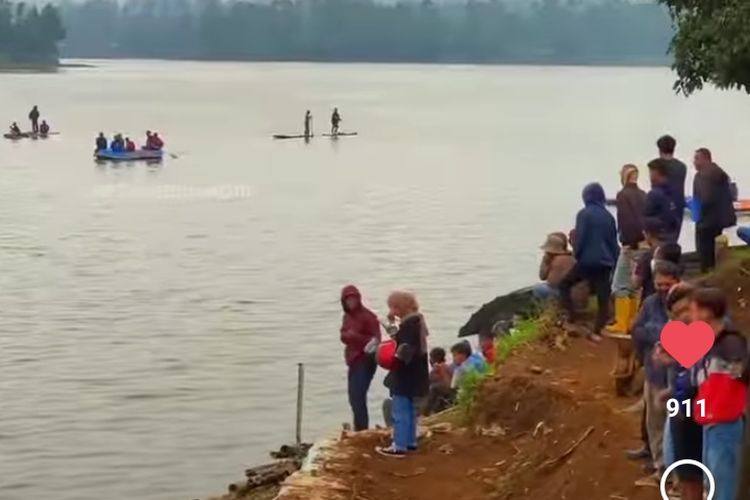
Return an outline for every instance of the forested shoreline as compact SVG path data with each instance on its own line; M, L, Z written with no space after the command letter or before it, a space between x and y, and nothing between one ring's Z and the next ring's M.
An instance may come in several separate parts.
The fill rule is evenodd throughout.
M511 9L501 2L471 0L465 4L438 5L426 0L421 3L383 3L370 0L275 0L270 3L209 0L130 0L124 3L113 0L86 0L82 2L69 1L60 5L68 36L63 46L64 57L93 58L142 58L269 61L400 62L532 63L537 64L669 64L667 52L671 35L670 19L666 9L654 3L632 3L621 0L583 5L564 0L547 0L527 9Z
M21 3L12 3L6 0L0 0L0 67L24 64L58 64L58 43L63 40L65 33L58 9L49 3L41 7Z

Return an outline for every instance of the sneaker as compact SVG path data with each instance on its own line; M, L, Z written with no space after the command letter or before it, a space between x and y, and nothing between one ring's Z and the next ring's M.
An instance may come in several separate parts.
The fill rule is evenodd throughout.
M601 335L593 333L592 333L588 335L587 335L586 339L595 344L599 344L602 342L603 338Z
M644 460L650 458L650 454L649 450L644 447L640 447L642 448L631 450L625 450L625 456L630 460Z
M399 450L395 449L392 445L388 447L376 447L375 449L376 453L386 457L393 458L397 458L401 459L406 456L406 452Z

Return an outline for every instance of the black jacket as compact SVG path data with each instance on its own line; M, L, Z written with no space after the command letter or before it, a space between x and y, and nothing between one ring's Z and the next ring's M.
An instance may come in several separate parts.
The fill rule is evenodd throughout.
M718 165L714 164L697 173L694 179L693 190L693 195L700 207L699 211L700 215L696 225L698 229L724 229L736 225L737 221L736 213L734 209L732 193L729 177Z
M654 185L647 195L644 213L644 220L652 222L659 226L664 236L669 236L676 235L679 228L679 221L673 195L671 192L669 184Z
M623 246L628 247L636 247L640 242L644 240L644 216L646 204L646 193L635 184L630 183L624 186L622 190L618 193L616 199L619 239Z
M668 181L672 198L675 203L675 207L681 217L686 205L685 198L685 184L687 172L687 168L685 164L676 158L670 160L666 160L668 167Z
M615 219L605 207L605 195L602 187L597 183L591 183L584 188L582 197L585 205L583 209L579 211L576 218L574 252L577 263L580 267L592 269L614 268L618 258L620 250L617 240L617 229Z
M425 348L426 340L421 338L424 330L421 315L414 315L403 320L395 337L397 345L397 365L393 371L391 390L393 395L415 398L427 395L429 390L429 374L427 349Z

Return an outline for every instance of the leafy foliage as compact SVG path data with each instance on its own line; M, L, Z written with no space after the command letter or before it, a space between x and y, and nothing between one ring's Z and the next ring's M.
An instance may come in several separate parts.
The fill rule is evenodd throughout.
M671 44L671 49L675 57L674 67L679 78L675 85L676 90L687 95L703 88L705 83L712 83L722 89L736 88L750 92L750 11L750 3L746 0L658 0L668 6L676 32Z
M386 2L378 0L258 0L250 2L235 0L129 0L126 4L113 0L68 0L63 5L64 20L69 32L65 48L66 55L81 57L142 57L242 60L269 60L422 62L651 63L666 62L670 34L668 14L663 6L618 0L582 5L566 0L546 0L524 9L511 9L503 2L492 0L469 0L465 5L435 2L431 0Z
M477 402L482 383L488 377L493 375L497 367L503 362L517 349L536 340L544 332L544 328L552 313L544 310L539 317L520 321L509 334L499 338L496 343L498 358L498 366L490 366L486 372L471 371L462 377L458 390L457 406L462 415L467 416L471 413L471 409Z
M58 10L50 4L45 5L41 10L36 6L29 6L24 3L12 3L7 0L0 0L0 61L25 62L56 62L58 55L57 44L65 37L65 33Z

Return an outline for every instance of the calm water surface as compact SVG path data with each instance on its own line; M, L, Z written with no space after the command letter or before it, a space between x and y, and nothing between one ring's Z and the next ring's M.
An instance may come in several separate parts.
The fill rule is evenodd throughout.
M750 100L745 95L708 91L689 100L672 95L670 73L664 69L167 63L101 61L95 69L68 70L54 75L0 75L0 124L23 119L35 102L61 135L47 141L0 142L0 499L54 498L58 500L186 500L220 491L248 466L263 460L268 450L293 439L296 362L307 363L305 436L311 440L349 419L339 335L339 288L350 281L360 285L373 308L383 313L386 293L397 286L417 291L432 328L432 341L448 345L474 308L498 294L535 281L539 243L547 231L570 228L584 182L599 179L614 195L620 164L650 160L654 138L668 130L679 137L685 156L690 148L707 145L715 149L719 162L744 185L750 184L746 153L750 135ZM155 168L143 165L97 166L90 157L95 133L119 131L139 139L147 128L161 131L174 158ZM333 106L341 108L344 128L361 132L355 139L273 142L271 133L298 133L305 109L312 109L320 133ZM373 411L384 392L378 380L372 395Z

